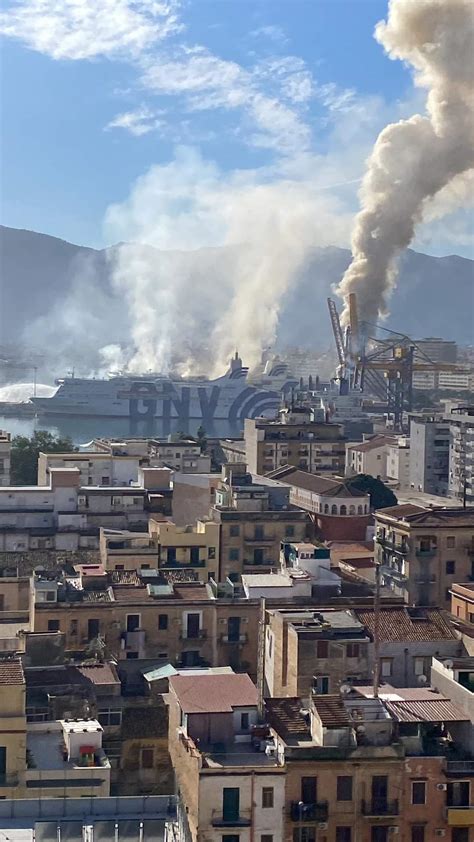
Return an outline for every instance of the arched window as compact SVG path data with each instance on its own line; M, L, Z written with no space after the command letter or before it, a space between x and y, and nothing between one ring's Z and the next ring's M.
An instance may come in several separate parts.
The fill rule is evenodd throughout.
M357 513L360 515L364 514L363 513L363 509L362 505L358 505Z
M355 515L356 511L355 508L355 504L354 506L353 504L349 506L349 515Z
M331 514L333 515L337 515L338 511L337 512L337 507L334 503L331 507Z
M368 514L368 506L369 505L365 504L364 509L364 513L367 514Z
M330 505L326 504L324 506L324 513L327 514L329 513L329 506Z
M340 515L346 515L347 513L347 509L346 505L342 504L340 507Z

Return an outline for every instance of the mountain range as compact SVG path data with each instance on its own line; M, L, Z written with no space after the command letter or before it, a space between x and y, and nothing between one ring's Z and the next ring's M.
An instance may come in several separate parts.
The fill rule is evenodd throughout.
M61 328L63 333L78 320L85 320L84 340L74 340L76 354L92 358L97 337L119 343L129 341L127 315L121 295L112 281L112 269L117 246L99 250L76 245L45 234L0 226L0 344L15 343L39 347L49 341L54 345ZM419 338L429 336L440 336L466 344L474 343L474 261L454 255L439 258L408 250L401 256L398 284L390 302L390 315L385 326ZM350 252L340 247L312 248L283 302L280 313L277 345L327 348L332 342L326 299L332 292L350 261ZM184 266L204 274L213 266L213 274L225 271L226 261L231 258L231 248L201 249L194 252L158 252L148 245L142 248L158 265L165 260L168 266L175 261L177 273Z

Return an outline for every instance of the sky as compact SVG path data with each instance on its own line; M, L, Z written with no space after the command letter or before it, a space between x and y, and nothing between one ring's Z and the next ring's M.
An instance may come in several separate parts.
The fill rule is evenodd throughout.
M415 86L409 68L389 58L373 36L376 23L387 16L387 0L6 0L0 15L1 47L2 144L1 221L6 225L44 232L79 244L100 247L117 241L143 241L165 249L189 249L223 242L222 219L240 231L252 196L252 214L258 196L266 214L273 201L305 201L302 190L310 184L315 229L304 232L308 242L348 246L365 161L379 132L388 123L424 111L426 92ZM472 213L465 188L445 194L426 209L425 221L418 229L414 247L431 254L473 255Z

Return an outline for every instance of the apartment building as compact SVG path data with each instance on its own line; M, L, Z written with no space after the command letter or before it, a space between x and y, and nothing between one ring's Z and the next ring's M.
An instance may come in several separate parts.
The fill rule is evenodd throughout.
M278 422L265 419L245 419L244 434L247 466L250 473L263 475L282 466L289 465L314 473L329 475L343 475L345 459L345 438L342 425L330 423L312 421L310 409L282 409Z
M9 658L0 660L0 796L4 798L49 798L57 796L59 789L63 796L108 796L110 791L110 764L102 746L103 729L99 722L93 719L63 719L45 723L27 723L26 712L26 687L23 669L20 659Z
M315 533L319 538L328 541L362 541L366 539L367 529L371 523L370 498L367 493L352 488L342 481L316 475L286 466L271 472L264 480L289 487L289 503L308 513Z
M474 582L468 582L466 583L456 583L452 585L451 592L451 611L453 615L462 620L474 624Z
M169 705L169 748L181 802L179 838L197 841L205 839L211 842L250 842L255 839L265 842L284 842L285 771L275 752L266 750L265 735L270 729L259 727L258 692L247 675L226 674L210 676L176 676L170 678ZM256 741L259 733L258 746L260 750L256 750Z
M223 581L227 578L236 580L245 573L274 571L279 568L281 543L286 540L305 541L309 521L306 512L290 507L289 490L280 485L255 482L243 465L236 464L223 469L223 479L216 489L215 504L210 511L210 517L219 526L220 563L218 580Z
M35 632L61 632L64 636L64 644L66 652L83 654L99 643L119 664L121 669L139 674L144 665L153 666L171 663L175 666L227 666L256 675L259 606L257 601L250 601L234 595L219 595L208 585L197 582L167 582L157 569L106 571L102 565L77 565L72 573L35 573L33 580L31 614L32 627Z
M450 435L449 423L444 419L436 415L413 415L410 419L410 486L416 490L431 494L447 496L448 490Z
M387 446L390 444L396 444L396 439L392 436L380 435L376 435L361 442L346 445L346 451L345 472L346 476L351 476L359 474L366 474L383 479L387 476Z
M288 608L271 608L266 611L265 680L268 694L275 697L298 696L308 699L313 691L320 695L336 693L342 685L352 685L370 680L374 671L375 612L373 608L343 609L293 606ZM429 681L432 656L437 655L448 658L458 657L465 651L452 624L437 608L423 611L399 606L383 606L379 613L379 644L380 672L383 679L398 687L416 687L420 685L420 675L424 676L423 681Z
M138 473L141 457L133 455L123 455L115 453L100 453L89 451L61 453L40 452L38 460L38 486L49 486L49 475L51 470L56 468L77 469L80 475L80 486L127 486L138 481Z
M171 468L182 473L198 473L210 471L210 456L201 453L201 445L193 439L179 438L170 436L165 439L145 438L126 438L119 440L104 438L96 438L88 446L88 452L93 451L104 456L136 458L137 464L142 466L159 467L163 466Z
M368 686L329 695L312 694L309 703L299 697L267 699L262 709L255 688L243 681L243 676L222 675L213 677L171 677L170 682L170 752L176 775L181 806L177 839L199 839L220 840L231 834L234 840L264 839L319 842L389 842L395 835L408 842L429 842L448 833L455 842L470 842L473 801L471 791L473 755L470 743L472 724L466 711L446 695L427 688L407 689L382 686L378 698Z
M9 432L0 430L0 486L10 486L11 453L11 436Z
M449 495L464 504L470 505L474 504L474 406L452 407L448 416L450 433L449 468L449 480L448 485Z
M468 581L474 574L474 554L473 545L474 523L474 509L440 508L428 509L418 505L406 504L378 510L374 514L376 527L375 559L381 566L381 582L411 605L450 607L451 599L450 589L454 583Z

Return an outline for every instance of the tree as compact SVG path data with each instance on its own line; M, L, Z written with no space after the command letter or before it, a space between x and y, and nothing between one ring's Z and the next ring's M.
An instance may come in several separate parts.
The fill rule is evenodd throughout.
M13 437L11 451L11 485L37 485L37 478L38 457L40 452L66 452L77 451L70 437L56 437L47 431L41 430L34 432L32 437L19 436Z
M371 507L374 510L397 505L398 500L392 490L379 479L365 474L360 474L347 479L347 486L369 494Z

